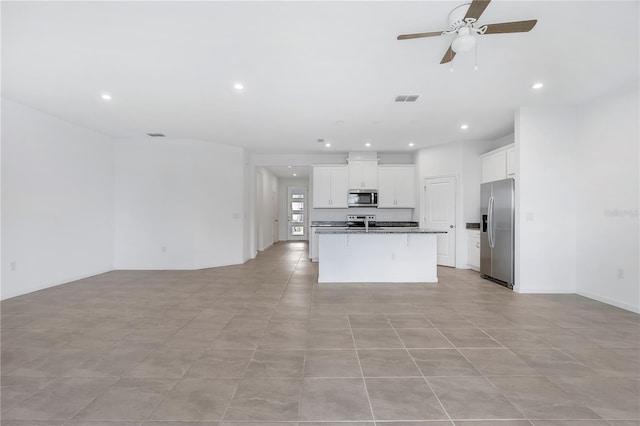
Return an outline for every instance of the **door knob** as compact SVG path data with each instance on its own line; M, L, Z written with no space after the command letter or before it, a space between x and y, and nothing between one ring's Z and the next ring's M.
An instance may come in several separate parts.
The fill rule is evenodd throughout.
M454 225L451 225L448 227L453 228L454 228Z

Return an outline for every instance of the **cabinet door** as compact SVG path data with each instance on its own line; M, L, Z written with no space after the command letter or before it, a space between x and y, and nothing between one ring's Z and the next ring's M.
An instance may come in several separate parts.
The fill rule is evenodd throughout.
M309 257L312 261L317 262L318 260L318 236L316 233L317 227L311 227L310 229L311 243L309 249Z
M331 208L331 167L321 166L315 166L313 169L313 208Z
M515 177L516 173L515 154L515 148L511 148L506 151L506 176L509 177Z
M378 189L378 167L377 162L373 161L366 161L368 162L363 162L362 167L363 185L364 183L363 189Z
M395 188L396 198L395 207L402 208L415 208L415 193L416 189L415 180L415 168L412 166L407 166L405 167L400 167L396 168L395 177Z
M348 189L360 189L364 188L364 181L363 177L364 171L364 163L360 161L350 161L348 167Z
M391 167L378 167L378 208L391 208L395 207L396 195L396 186L395 179L396 177L395 168Z
M501 151L482 158L482 183L491 182L493 181L506 179L506 151Z
M337 167L331 167L331 171L330 208L347 208L348 186L348 173L347 166L339 166Z

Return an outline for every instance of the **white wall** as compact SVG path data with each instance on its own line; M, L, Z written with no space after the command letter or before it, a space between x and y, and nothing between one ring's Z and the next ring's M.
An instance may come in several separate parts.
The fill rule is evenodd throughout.
M577 151L577 212L576 216L577 250L576 259L577 293L640 313L640 278L638 269L639 249L638 211L639 205L639 142L640 138L638 121L640 116L638 90L637 86L621 93L595 100L579 108L577 119L579 149Z
M141 138L116 140L116 269L190 269L242 263L244 259L243 247L244 211L244 154L242 149L203 141Z
M463 225L469 222L477 223L481 222L480 207L481 200L480 193L480 188L482 181L482 162L480 155L496 149L514 143L514 135L512 133L493 141L469 141L464 143L463 148L463 182L462 186L463 198Z
M261 167L256 170L257 181L256 194L256 214L258 237L258 250L262 251L271 246L277 239L278 233L278 229L275 221L278 217L278 179L268 170Z
M254 219L252 197L255 188L252 176L252 171L253 167L250 166L250 160L248 152L245 150L243 153L243 233L243 262L247 261L253 257L254 249L252 245L255 243L252 237L254 230Z
M467 222L480 222L480 214L481 154L511 143L513 136L508 134L506 137L493 141L476 141L456 142L438 145L423 149L419 151L416 162L418 170L418 198L419 202L415 217L424 222L421 212L424 205L424 187L425 179L431 177L456 176L456 268L468 269L467 260L467 233L465 229Z
M576 133L576 113L574 108L521 108L516 116L515 135L518 177L516 181L516 240L515 283L514 290L526 293L576 293L576 153L579 148Z
M112 270L114 266L114 198L113 194L114 176L114 147L110 138L3 98L2 105L2 272L1 298L7 298Z

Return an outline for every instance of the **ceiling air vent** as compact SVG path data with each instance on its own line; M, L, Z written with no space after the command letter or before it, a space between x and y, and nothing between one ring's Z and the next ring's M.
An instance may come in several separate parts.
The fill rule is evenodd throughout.
M414 102L418 99L419 95L399 95L395 97L395 102Z
M153 137L165 137L165 135L161 133L147 133L148 136Z

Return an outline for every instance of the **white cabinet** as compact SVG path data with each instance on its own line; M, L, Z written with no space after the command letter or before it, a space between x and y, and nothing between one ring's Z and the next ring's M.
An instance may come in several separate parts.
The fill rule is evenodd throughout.
M415 167L411 165L403 166L378 166L378 208L415 208L415 192L416 188L415 181Z
M310 229L310 238L309 253L309 257L313 263L318 261L318 236L316 235L316 231L319 227L311 226Z
M313 166L313 208L347 208L348 178L347 166Z
M480 267L480 230L468 230L467 240L468 248L468 266L477 271L479 271Z
M506 179L506 151L499 151L486 155L482 157L482 183Z
M481 155L482 163L482 183L490 182L505 179L509 177L515 177L516 173L515 166L515 146L512 144Z
M515 177L516 173L516 164L515 151L515 147L512 147L506 150L506 176L509 177Z
M377 161L349 161L348 169L349 173L349 189L378 189L378 168Z

